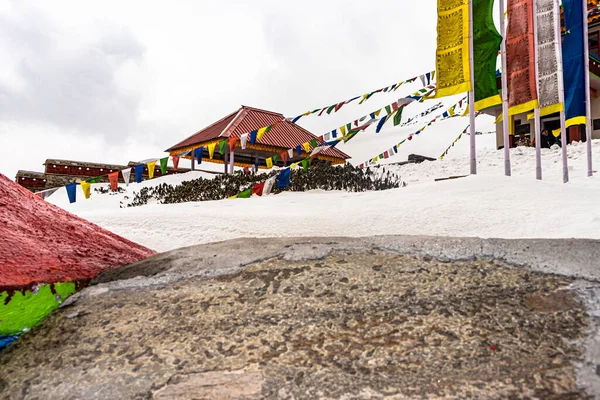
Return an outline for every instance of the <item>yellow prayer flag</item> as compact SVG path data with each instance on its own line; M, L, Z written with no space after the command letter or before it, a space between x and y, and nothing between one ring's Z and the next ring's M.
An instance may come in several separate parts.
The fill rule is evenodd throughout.
M469 40L469 0L456 0L452 1L438 0L437 40L436 59L437 89L436 98L463 93L471 90L470 73Z
M80 184L85 198L88 199L90 198L90 189L91 185L89 182L85 181L81 181Z
M266 126L259 129L258 128L257 136L257 140L258 140L262 139L263 135L264 135L267 128Z
M373 162L377 162L378 161L378 157L377 156L373 158L372 161Z
M308 142L305 142L303 145L304 150L308 153L310 152L310 146Z
M368 94L364 94L360 102L359 101L359 105L363 103L368 97L369 96Z
M238 194L234 195L230 197L227 198L231 200L232 199L236 199L238 195L236 195Z
M561 128L558 129L554 130L553 129L552 133L554 136L558 138L561 134Z
M292 169L296 167L301 163L299 162L295 162L297 163L294 163L290 165L290 169Z
M375 116L379 116L382 110L383 109L380 109L374 112L374 114Z
M151 180L153 178L155 169L156 161L150 161L152 162L148 162L147 165L148 169L149 177Z
M208 147L209 155L210 159L213 159L215 148L217 144L216 142L211 144L210 144L206 147Z
M449 108L448 111L448 112L450 116L454 116L455 115L455 111L454 106L453 106Z
M342 134L342 136L345 136L346 134L346 127L344 126L342 126L339 128Z
M270 157L266 159L266 163L268 168L272 168L273 164L272 162L272 158Z

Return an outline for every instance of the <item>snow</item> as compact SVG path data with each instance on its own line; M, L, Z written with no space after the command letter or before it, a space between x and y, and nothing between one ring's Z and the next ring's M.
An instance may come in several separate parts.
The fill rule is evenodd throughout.
M385 191L357 193L313 191L301 193L285 193L263 197L167 205L155 204L131 208L119 208L119 202L142 187L166 182L172 184L210 174L195 172L164 177L129 186L127 194L106 195L92 194L91 200L84 200L80 191L77 203L69 204L64 189L49 197L49 201L124 237L158 251L164 251L186 246L243 237L342 236L360 236L394 234L513 238L600 238L600 180L586 177L586 149L584 143L576 143L568 147L571 182L566 185L562 183L561 149L542 150L544 181L535 181L535 150L531 148L511 149L513 177L504 177L503 151L494 150L494 135L478 135L478 176L435 182L435 178L469 174L468 148L469 136L465 135L444 160L399 166L390 164L384 167L395 171L408 183L407 187ZM457 124L465 118L438 122L413 139L410 143L419 141L426 155L441 153L466 125L457 130L448 124ZM383 149L390 144L387 138L365 133L364 146ZM600 141L593 141L595 166L600 159ZM393 162L407 159L399 155L386 161Z

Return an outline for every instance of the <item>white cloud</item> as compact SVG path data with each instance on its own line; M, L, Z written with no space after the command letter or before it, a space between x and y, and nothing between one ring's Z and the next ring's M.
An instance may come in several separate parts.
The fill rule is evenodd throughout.
M244 104L293 115L356 95L434 69L436 0L409 1L383 0L373 3L356 0L303 1L294 3L272 0L243 1L239 0L155 2L109 0L95 3L57 0L50 2L0 1L0 172L14 178L17 169L39 169L46 158L68 158L119 163L163 155L164 149ZM365 106L350 105L334 116L306 118L305 125L318 134L394 100L407 92L398 91L392 95L382 95L369 101Z

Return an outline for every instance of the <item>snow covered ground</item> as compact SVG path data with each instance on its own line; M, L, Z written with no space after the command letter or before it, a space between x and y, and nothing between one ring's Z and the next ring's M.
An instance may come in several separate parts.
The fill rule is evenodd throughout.
M400 174L410 184L404 188L378 192L355 193L314 191L302 193L285 193L275 196L170 205L153 204L134 208L119 208L119 202L143 186L163 183L176 183L205 175L196 172L161 178L127 187L127 194L107 195L93 194L91 200L85 200L79 191L77 204L69 204L65 190L60 190L48 198L51 202L131 240L159 251L164 251L180 247L241 237L327 236L357 236L391 234L467 236L513 238L600 238L600 179L586 177L585 145L577 143L569 147L571 183L564 185L562 181L560 150L543 150L544 181L535 181L535 151L530 148L519 148L511 150L513 178L504 177L503 152L483 143L492 135L477 136L479 175L435 183L434 178L468 174L469 166L467 152L469 137L465 135L445 160L401 166L387 166ZM593 141L595 165L600 161L600 141ZM446 147L449 143L438 140L422 140L434 147ZM442 134L431 127L431 137ZM412 141L425 139L426 131ZM406 159L398 156L390 162Z

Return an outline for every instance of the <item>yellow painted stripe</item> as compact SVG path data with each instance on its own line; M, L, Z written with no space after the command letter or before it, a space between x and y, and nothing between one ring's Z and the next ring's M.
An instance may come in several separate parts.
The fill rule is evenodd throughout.
M567 128L571 126L578 125L585 125L587 121L587 120L586 116L580 116L572 118L566 120L566 126Z
M500 95L496 95L475 102L475 110L478 111L486 109L490 107L496 106L501 104L502 102Z
M539 100L535 99L526 103L515 106L509 108L509 115L515 115L527 112L532 110L538 107L539 105L538 101Z

